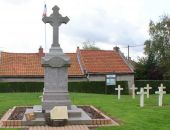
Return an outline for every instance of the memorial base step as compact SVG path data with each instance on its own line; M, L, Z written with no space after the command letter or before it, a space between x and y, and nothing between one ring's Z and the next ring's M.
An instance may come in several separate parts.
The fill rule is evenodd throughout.
M69 100L70 98L69 99L69 94L67 93L45 93L43 96L43 100Z
M46 100L42 102L42 106L43 110L48 111L52 110L55 106L67 106L68 110L72 109L71 108L71 101L69 100L57 100L59 101L54 100L56 101Z

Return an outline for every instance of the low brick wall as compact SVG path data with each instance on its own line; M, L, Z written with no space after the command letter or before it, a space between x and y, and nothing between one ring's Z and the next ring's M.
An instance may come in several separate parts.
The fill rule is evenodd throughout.
M14 108L13 106L13 108L8 110L4 115L1 120L2 124L2 126L6 127L6 126L10 127L11 126L15 127L16 126L22 126L22 120L9 120L9 118L13 112L14 112L17 107L16 105ZM19 106L22 107L27 107L25 106Z
M2 126L3 127L15 127L24 126L23 123L24 125L24 121L20 120L9 120L10 117L12 113L16 110L17 106L13 107L13 108L8 110L4 115L1 120ZM112 125L119 125L118 123L114 121L109 117L107 116L102 112L96 108L90 105L90 107L100 114L105 118L103 119L93 119L91 120L91 124L88 125L97 126ZM24 108L27 106L18 106L20 107L24 107Z
M102 112L96 108L92 106L89 106L92 108L103 116L105 119L92 119L92 125L106 125L113 124L113 123L118 125L119 124L115 122L109 117Z

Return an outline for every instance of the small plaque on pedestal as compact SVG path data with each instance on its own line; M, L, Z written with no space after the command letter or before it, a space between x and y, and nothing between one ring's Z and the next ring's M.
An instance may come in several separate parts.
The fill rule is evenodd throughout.
M50 118L51 120L55 120L68 119L68 115L67 106L55 106L50 112Z

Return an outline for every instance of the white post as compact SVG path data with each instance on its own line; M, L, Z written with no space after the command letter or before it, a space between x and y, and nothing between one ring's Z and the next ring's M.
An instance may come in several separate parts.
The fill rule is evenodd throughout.
M150 85L148 83L146 87L143 88L146 89L147 93L147 98L149 98L149 93L150 89L151 89L153 88L148 86Z
M163 99L163 94L166 94L166 91L163 91L163 87L158 87L159 89L159 91L156 91L155 94L159 94L158 99L158 106L160 106L161 108Z
M136 88L134 84L133 84L131 88L130 88L132 91L132 98L135 99L135 90L139 89L137 88Z
M147 94L147 92L144 92L144 88L140 88L140 92L138 92L136 93L140 95L140 107L143 107L144 105L144 94Z
M114 89L118 91L118 101L120 98L121 90L122 90L124 89L120 87L120 85L117 86L119 87Z

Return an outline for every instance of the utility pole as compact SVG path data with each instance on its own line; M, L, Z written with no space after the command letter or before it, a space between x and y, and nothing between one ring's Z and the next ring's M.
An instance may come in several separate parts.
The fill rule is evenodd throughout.
M124 48L127 48L128 50L128 54L127 59L129 62L130 58L130 47L134 47L145 46L142 44L140 45L132 45L134 46L129 45Z

